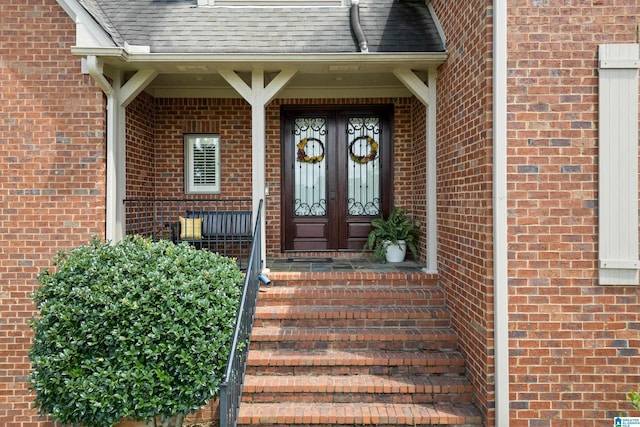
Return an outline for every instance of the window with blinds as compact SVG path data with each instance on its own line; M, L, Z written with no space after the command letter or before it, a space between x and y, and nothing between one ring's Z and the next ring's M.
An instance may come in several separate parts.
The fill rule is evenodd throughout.
M185 153L185 192L189 194L216 193L220 192L220 140L219 135L209 134L191 134L184 137Z

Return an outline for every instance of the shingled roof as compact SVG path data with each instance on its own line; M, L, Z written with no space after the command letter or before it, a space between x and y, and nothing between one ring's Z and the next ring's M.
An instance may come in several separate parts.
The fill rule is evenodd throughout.
M113 39L116 45L123 46L125 42L131 45L149 46L152 53L253 53L257 54L280 53L349 53L358 52L358 44L353 35L349 21L350 7L287 7L283 6L275 7L198 7L195 0L80 0L81 4ZM413 52L418 53L443 52L445 48L434 20L424 1L408 0L360 0L360 16L362 27L368 40L369 52L374 53Z

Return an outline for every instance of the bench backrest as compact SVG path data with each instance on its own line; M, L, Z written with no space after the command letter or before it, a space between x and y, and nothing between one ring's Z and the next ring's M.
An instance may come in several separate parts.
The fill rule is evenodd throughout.
M202 234L203 238L212 237L248 237L252 236L252 211L186 211L187 218L198 218L202 219Z

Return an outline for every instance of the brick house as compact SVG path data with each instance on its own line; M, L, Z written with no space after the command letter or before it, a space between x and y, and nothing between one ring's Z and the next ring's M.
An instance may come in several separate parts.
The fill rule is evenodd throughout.
M28 387L31 302L37 272L48 266L57 251L86 243L94 234L118 241L126 232L125 198L181 198L198 191L186 170L194 170L195 135L220 148L211 184L216 197L265 199L265 257L359 250L366 235L367 214L302 220L292 213L297 149L339 171L358 159L364 161L378 146L380 169L355 178L338 171L314 176L341 201L353 198L346 182L374 177L381 187L362 196L384 213L394 204L408 207L423 226L419 257L426 274L438 275L473 389L473 400L486 426L607 426L619 412L631 414L624 394L640 385L640 326L638 262L638 0L540 1L359 1L360 26L349 19L359 2L343 0L292 1L245 0L123 1L73 0L9 0L0 4L0 161L3 171L0 175L0 420L4 426L52 426L35 412ZM319 136L327 132L354 137L336 137L348 150L338 151Z

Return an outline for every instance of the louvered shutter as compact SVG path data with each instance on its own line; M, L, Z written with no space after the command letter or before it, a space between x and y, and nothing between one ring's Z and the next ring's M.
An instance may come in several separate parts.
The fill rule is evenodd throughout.
M220 191L220 157L219 136L215 135L186 135L185 140L185 180L187 193L216 193Z

